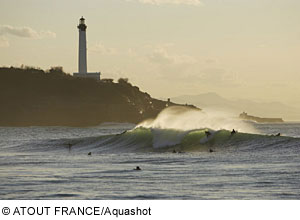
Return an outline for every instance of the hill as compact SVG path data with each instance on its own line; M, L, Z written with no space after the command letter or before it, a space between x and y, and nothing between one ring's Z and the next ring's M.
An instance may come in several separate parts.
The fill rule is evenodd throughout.
M174 102L183 103L192 103L204 109L210 109L232 113L237 117L241 113L245 111L250 114L257 115L264 117L282 117L286 120L300 120L300 110L294 107L286 105L282 103L278 102L263 102L255 101L244 99L235 100L227 99L215 93L204 93L197 95L187 95L175 97L171 98Z
M0 68L0 101L1 105L0 112L0 126L92 126L97 125L103 122L122 122L137 123L149 118L156 117L158 113L167 106L176 105L175 103L158 100L153 98L147 93L140 91L139 88L130 84L127 79L119 79L118 83L114 83L113 80L109 79L98 81L92 79L76 78L63 72L62 68L56 67L46 71L36 68L27 67L25 68L3 68ZM196 108L191 105L187 107Z

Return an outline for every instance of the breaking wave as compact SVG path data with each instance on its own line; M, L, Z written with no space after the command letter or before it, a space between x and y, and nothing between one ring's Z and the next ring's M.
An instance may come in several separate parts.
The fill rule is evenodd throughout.
M70 151L74 153L90 152L97 153L114 153L112 154L129 153L158 152L171 152L175 150L177 152L209 152L211 149L215 152L232 151L257 151L261 150L288 149L299 149L300 143L300 139L289 137L244 133L240 132L233 134L227 130L196 129L184 131L169 129L161 129L139 127L121 134L73 139L45 140L42 142L30 143L26 146L16 146L19 152L26 151L51 151L55 152L60 151ZM208 137L206 134L207 130L211 133Z
M71 139L42 140L35 143L31 142L21 146L14 146L19 152L30 151L57 151L66 150L74 152L113 153L113 154L137 152L174 152L207 152L211 151L215 152L230 151L246 151L271 150L278 149L282 150L287 149L299 149L300 143L300 138L298 138L260 134L249 124L227 115L214 112L205 113L197 110L192 110L185 108L172 107L166 109L160 113L156 119L144 121L133 129L124 132L120 134L112 134L95 137L87 137ZM231 134L233 128L239 132ZM208 130L211 135L206 135Z

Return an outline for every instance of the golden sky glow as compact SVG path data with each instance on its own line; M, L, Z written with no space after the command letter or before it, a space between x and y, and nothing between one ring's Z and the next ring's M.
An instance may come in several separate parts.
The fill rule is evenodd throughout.
M86 19L88 44L88 71L101 71L104 78L128 77L131 82L156 97L170 97L186 94L198 94L208 92L216 92L228 98L248 98L254 100L278 101L300 107L300 61L300 1L295 0L107 0L0 0L1 21L0 26L0 66L10 66L31 65L46 69L52 66L63 66L68 73L77 72L78 31L76 26L82 14Z

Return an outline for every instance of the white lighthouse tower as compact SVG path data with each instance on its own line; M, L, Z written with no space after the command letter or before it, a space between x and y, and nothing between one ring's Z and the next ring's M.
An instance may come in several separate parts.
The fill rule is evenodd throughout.
M77 26L79 30L79 58L78 69L79 73L87 73L87 64L86 47L86 31L87 27L85 24L85 19L82 17L78 26Z
M92 78L98 80L100 80L100 72L96 72L90 73L87 72L87 55L86 36L86 32L87 26L85 23L85 19L82 17L81 16L79 23L79 24L77 27L79 31L79 45L78 64L78 73L73 73L73 76L77 77Z

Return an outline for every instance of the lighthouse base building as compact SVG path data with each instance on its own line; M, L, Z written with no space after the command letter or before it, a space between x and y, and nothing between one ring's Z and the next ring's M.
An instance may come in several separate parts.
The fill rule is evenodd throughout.
M87 70L87 58L86 35L86 31L87 27L85 23L85 20L82 16L79 23L80 24L76 27L79 29L79 48L78 67L78 73L73 73L73 76L76 77L87 78L91 78L96 80L100 80L100 72L92 72L88 73Z
M102 73L98 72L90 72L88 73L73 73L73 76L76 77L86 78L90 78L98 80L100 80L100 74Z

